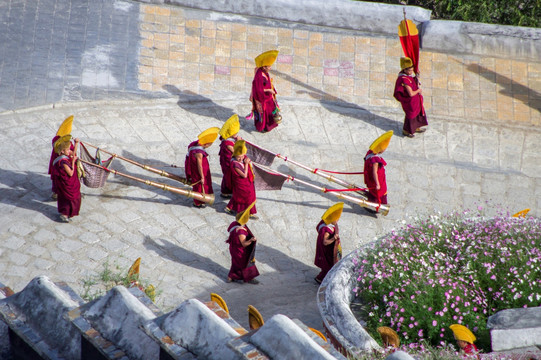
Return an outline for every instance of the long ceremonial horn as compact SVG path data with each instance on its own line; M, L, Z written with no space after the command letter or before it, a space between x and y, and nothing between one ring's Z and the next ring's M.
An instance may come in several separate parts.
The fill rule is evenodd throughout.
M112 156L130 163L134 165L138 166L146 170L177 181L190 186L192 185L187 179L167 172L163 170L156 169L147 165L139 163L135 161L121 156L107 151L99 147L99 150ZM81 142L85 145L98 149L98 147L94 145L90 144L86 142Z
M329 181L336 183L350 189L360 189L361 187L356 185L337 178L332 175L327 174L317 169L313 169L307 166L300 163L294 161L285 156L278 154L272 152L250 142L245 140L249 144L254 147L258 148L271 154L278 158L309 171L310 172L326 179ZM355 192L360 195L364 200L368 200L366 194L363 190L359 190Z
M288 179L313 188L321 191L325 193L331 194L337 197L337 198L346 200L354 203L366 208L373 210L386 216L388 214L390 206L386 204L380 204L361 199L347 195L345 195L340 192L330 191L327 189L295 178L289 175L284 174L276 171L265 166L252 162L253 165L265 171L279 175L287 178Z
M80 161L86 164L94 166L111 173L131 179L136 181L168 191L201 201L210 204L208 205L213 205L215 199L213 194L203 194L189 190L171 186L165 184L143 179L139 178L116 171L116 170L107 168L102 166L79 158Z

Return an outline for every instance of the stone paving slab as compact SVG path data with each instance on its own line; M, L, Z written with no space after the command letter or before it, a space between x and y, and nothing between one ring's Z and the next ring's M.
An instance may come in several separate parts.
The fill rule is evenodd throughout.
M219 293L228 303L233 317L247 327L246 305L255 305L266 320L277 313L300 319L309 326L322 329L315 302L317 286L313 279L319 270L313 264L316 235L315 227L321 215L336 199L295 183L286 183L281 191L258 192L258 212L261 219L249 223L259 240L257 258L261 274L261 286L224 283L230 263L225 230L234 217L224 213L225 201L218 196L213 207L194 209L187 198L112 175L103 189L82 188L84 197L80 216L69 224L57 223L56 204L49 199L50 185L47 169L51 147L50 140L65 117L74 113L73 135L117 154L156 166L182 165L187 145L206 127L219 126L233 113L248 114L250 104L244 99L194 101L165 100L75 103L0 114L0 124L4 124L0 164L0 269L4 275L2 281L18 292L35 276L45 274L55 281L65 281L78 292L82 290L81 278L100 271L106 261L127 269L135 258L142 256L141 275L162 290L158 303L164 310L173 308L189 297L207 301L210 292ZM541 136L540 130L519 126L494 129L491 123L476 122L472 124L460 119L433 117L428 132L413 139L395 136L385 154L391 209L387 217L370 215L357 205L347 203L340 224L345 253L398 227L412 216L420 216L439 211L483 207L489 215L495 213L497 204L514 213L529 206L532 215L538 216L541 203L541 164L535 143ZM252 123L241 118L242 136L266 148L312 167L346 171L361 171L366 149L376 136L389 129L399 134L401 128L400 113L382 108L365 110L345 109L335 105L320 106L319 101L284 101L282 125L268 134L256 133ZM276 158L272 167L318 185L334 187L321 178ZM160 177L117 159L112 166L116 170L178 186L174 181ZM216 144L209 149L214 188L219 193L220 174ZM349 181L362 185L360 176L348 176ZM515 158L510 162L509 148L514 150ZM182 175L182 169L164 168Z

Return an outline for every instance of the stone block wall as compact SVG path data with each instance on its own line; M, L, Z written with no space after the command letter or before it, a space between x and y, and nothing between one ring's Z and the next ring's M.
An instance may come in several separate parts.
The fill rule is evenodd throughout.
M201 95L208 98L218 98L234 94L248 102L254 70L254 58L261 52L276 48L281 51L272 72L279 97L335 101L347 106L383 106L401 111L398 103L392 96L402 51L397 35L335 28L199 10L173 6L142 4L140 30L141 42L139 74L139 87L144 90ZM504 52L493 55L484 53L477 47L468 54L469 47L455 52L443 46L441 51L434 50L434 43L445 41L445 35L437 36L425 33L426 40L430 39L431 50L421 50L420 59L421 80L428 114L502 123L510 122L525 125L541 125L541 64L537 58L528 59L522 50L521 59L506 56ZM506 41L521 41L517 38L505 37ZM445 24L439 23L437 29L441 32ZM493 29L496 37L498 27ZM425 22L420 28L429 26Z

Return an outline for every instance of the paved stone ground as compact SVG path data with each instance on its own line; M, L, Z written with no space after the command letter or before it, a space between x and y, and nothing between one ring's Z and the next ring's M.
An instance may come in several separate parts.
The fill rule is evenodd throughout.
M100 271L106 261L126 269L136 257L142 256L142 276L162 291L157 303L166 311L189 298L208 299L210 291L219 293L228 302L232 316L247 327L246 305L253 304L266 319L277 313L300 319L309 326L322 329L315 302L317 269L312 265L316 237L315 226L325 209L336 201L332 197L294 183L286 183L282 191L257 193L260 220L249 223L259 240L257 256L261 286L224 283L230 264L225 230L233 218L222 211L227 203L218 197L214 207L194 209L189 199L112 175L103 189L81 188L84 195L81 215L70 224L57 223L56 204L50 200L50 180L47 173L52 138L64 117L75 114L73 135L122 156L159 167L174 164L182 166L187 145L206 127L220 126L232 113L247 114L250 107L246 94L213 99L199 95L187 96L171 90L164 100L136 88L135 44L130 41L139 4L124 1L100 2L42 0L26 2L11 0L0 5L0 27L2 62L0 84L0 130L0 266L1 281L18 292L35 276L44 274L56 281L65 281L79 293L82 289L81 279ZM536 146L541 142L541 130L523 126L499 126L479 120L429 115L430 131L411 140L395 135L386 154L391 211L387 217L370 215L357 205L347 204L340 225L345 253L398 227L413 216L422 216L439 211L484 207L490 216L501 205L512 213L528 206L537 217L541 203L541 156ZM256 133L252 123L241 121L242 135L250 141L312 167L360 172L367 147L381 132L391 129L400 134L402 113L387 107L359 107L350 103L301 100L286 97L282 101L284 123L269 134ZM276 159L273 168L324 186L328 185L318 177ZM115 159L113 169L173 185L178 184ZM220 177L216 144L210 150L215 191L219 191ZM360 176L348 180L362 184ZM84 52L77 46L82 42L86 43Z

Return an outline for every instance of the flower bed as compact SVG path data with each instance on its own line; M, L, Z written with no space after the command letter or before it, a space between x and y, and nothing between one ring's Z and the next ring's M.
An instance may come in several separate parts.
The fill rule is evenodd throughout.
M478 347L486 352L490 352L490 339L486 324L489 316L502 309L541 306L541 220L533 217L516 218L505 215L487 218L466 212L433 217L393 232L376 243L355 261L358 286L354 290L369 310L364 317L367 323L366 328L375 340L380 338L375 329L379 326L389 326L397 331L404 344L424 342L437 346L455 343L449 325L459 323L468 327L476 334Z

